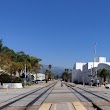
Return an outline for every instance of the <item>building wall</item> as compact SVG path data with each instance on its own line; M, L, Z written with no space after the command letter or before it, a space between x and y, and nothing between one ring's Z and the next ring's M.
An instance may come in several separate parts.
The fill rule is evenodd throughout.
M104 62L106 62L106 58L104 57L96 57L95 59L94 57L94 62L106 63Z
M78 77L79 79L79 75L81 72L80 68L79 70L73 70L72 73L72 82L77 81L79 81Z
M93 80L94 78L94 82L97 78L97 74L96 76L97 70L104 69L106 69L110 71L110 62L106 62L106 58L104 57L96 57L98 58L94 59L94 62L89 62L85 64L77 63L75 63L75 68L73 68L72 76L72 80L73 82L77 80L79 81L77 82L81 82L84 83L82 82L89 83L90 83L92 78Z
M80 69L82 72L83 68L83 64L84 65L86 64L84 63L77 62L79 63L75 63L73 69L76 70Z

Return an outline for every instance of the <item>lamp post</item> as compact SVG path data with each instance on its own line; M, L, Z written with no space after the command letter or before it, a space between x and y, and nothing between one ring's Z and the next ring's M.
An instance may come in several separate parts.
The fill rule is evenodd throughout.
M25 80L26 78L26 63L25 65Z
M24 71L25 75L24 82L26 85L26 65L25 63Z
M93 80L93 76L92 65L91 66L91 88L92 86Z
M97 80L97 69L98 68L94 69L94 66L96 54L97 51L96 50L97 43L95 43L94 48L94 59L93 64L93 68L95 71L94 70L96 78Z

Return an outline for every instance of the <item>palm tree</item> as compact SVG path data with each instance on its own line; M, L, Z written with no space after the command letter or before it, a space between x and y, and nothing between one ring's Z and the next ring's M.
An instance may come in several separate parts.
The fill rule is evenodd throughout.
M50 64L48 65L49 73L48 78L51 79L52 79L53 76L51 71L52 65Z
M11 65L12 63L12 62L8 55L4 54L5 53L0 53L0 69L4 70L7 74L8 73Z
M46 70L45 73L45 78L47 84L49 74L49 70Z
M2 52L3 45L2 40L1 38L0 40L0 52Z
M15 78L16 72L17 72L19 68L16 62L12 62L10 69L10 73L12 77L13 74Z
M49 70L51 70L52 66L51 64L49 65L48 66Z
M16 72L20 73L19 74L20 77L21 70L24 71L24 66L26 63L27 71L31 72L29 71L33 71L37 74L41 67L42 66L38 63L42 60L41 59L31 56L30 56L26 54L22 51L16 53L16 52L13 51L15 50L12 50L8 47L7 46L3 46L2 39L0 39L0 69L2 69L4 73L16 75ZM51 69L50 66L49 68Z
M42 65L40 64L38 64L40 63L38 62L42 60L35 57L31 56L30 58L31 70L35 72L36 73L40 70Z
M72 69L70 69L69 74L69 79L71 83L72 81Z
M64 71L62 74L62 79L67 82L68 80L69 75L68 75L67 71Z

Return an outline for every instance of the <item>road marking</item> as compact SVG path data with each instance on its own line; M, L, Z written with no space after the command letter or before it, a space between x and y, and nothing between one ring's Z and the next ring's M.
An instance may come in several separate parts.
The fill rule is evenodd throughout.
M43 103L39 109L37 110L49 110L51 106L51 103Z
M67 102L67 104L69 108L69 110L72 110L71 105L71 103Z
M78 101L74 102L71 103L74 105L74 106L76 110L88 110Z
M56 109L57 104L54 104L54 106L53 110L57 110Z

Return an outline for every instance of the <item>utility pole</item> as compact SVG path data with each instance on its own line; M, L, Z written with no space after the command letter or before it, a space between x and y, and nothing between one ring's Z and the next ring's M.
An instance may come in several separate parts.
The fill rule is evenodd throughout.
M94 49L94 53L93 64L93 69L94 67L94 63L95 61L94 60L96 56L96 46L97 44L95 42Z
M93 73L92 64L91 66L91 86L92 88L93 80Z
M94 50L94 59L96 56L96 49L97 43L95 43ZM97 66L95 72L96 78L97 80Z
M94 51L93 64L93 72L95 75L97 74L95 68L94 70L95 64L94 66L95 62L96 61L94 61L96 57L96 47L97 43L95 43L94 46ZM95 72L96 73L94 73L94 72Z
M85 78L83 74L83 85L85 88ZM83 63L83 68L82 69L84 75L84 61Z
M25 80L26 78L26 63L25 65Z
M25 73L25 78L24 81L26 85L26 63L25 65L24 71Z

